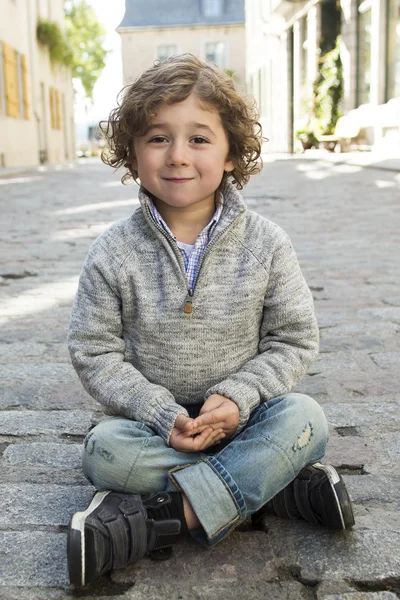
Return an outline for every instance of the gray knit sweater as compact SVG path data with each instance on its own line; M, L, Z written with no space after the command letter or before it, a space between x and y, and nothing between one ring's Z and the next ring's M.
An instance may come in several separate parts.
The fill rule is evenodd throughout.
M224 209L201 261L192 298L188 296L188 286L182 257L175 242L153 220L150 209L150 200L142 188L139 193L140 207L128 218L114 224L93 243L84 265L72 311L68 340L72 362L86 390L106 407L107 412L145 423L152 428L168 443L176 416L187 413L184 405L202 402L215 392L231 399L240 407L240 421L237 433L245 426L252 411L262 402L290 391L305 373L318 352L318 331L311 294L303 277L288 236L275 224L247 209L242 197L232 184L226 182L223 189ZM192 302L192 312L183 312L188 299Z

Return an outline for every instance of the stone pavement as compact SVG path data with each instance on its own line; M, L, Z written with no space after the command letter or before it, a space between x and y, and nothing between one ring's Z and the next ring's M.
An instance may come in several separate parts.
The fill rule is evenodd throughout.
M393 153L384 153L383 151L355 152L342 152L340 153L332 152L322 149L313 149L305 151L301 156L305 159L324 161L338 165L349 164L347 165L358 166L378 170L387 170L395 172L400 172L400 149L397 156Z
M159 563L144 560L134 567L108 575L80 593L68 587L65 550L66 528L72 513L85 507L93 491L79 469L80 444L87 431L101 416L100 407L84 392L71 367L65 341L69 313L81 265L91 241L114 220L128 216L137 205L137 186L123 187L111 170L95 160L43 172L26 173L0 179L1 230L0 387L0 600L60 600L73 597L118 598L129 600L247 599L300 600L392 600L400 596L399 440L400 294L399 204L400 175L394 171L366 169L360 166L301 158L269 161L262 173L244 191L249 206L282 226L291 237L314 298L321 331L321 356L296 389L314 396L323 406L330 422L331 434L327 459L342 470L354 503L357 524L352 532L330 532L302 522L288 522L271 517L266 520L263 531L254 531L246 524L209 552L189 541L178 545L172 561Z

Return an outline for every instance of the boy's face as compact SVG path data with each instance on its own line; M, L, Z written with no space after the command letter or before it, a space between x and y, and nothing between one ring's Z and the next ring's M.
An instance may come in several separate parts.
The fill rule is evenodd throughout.
M209 111L203 108L196 95L192 93L185 101L169 105L161 105L151 122L149 131L143 136L135 138L133 167L137 169L142 185L162 203L180 209L210 206L214 204L214 194L221 182L224 171L233 171L234 165L228 158L229 148L228 139L219 115L216 109Z

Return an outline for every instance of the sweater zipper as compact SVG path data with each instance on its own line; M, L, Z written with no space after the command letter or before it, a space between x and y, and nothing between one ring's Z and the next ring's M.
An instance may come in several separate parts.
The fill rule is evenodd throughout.
M188 288L188 293L185 300L184 313L186 314L190 314L193 312L193 308L192 306L193 302L192 299L194 291L192 288Z
M210 250L226 231L238 218L242 216L242 211L235 219L214 237L208 245L201 257L197 270L193 286L193 288L188 288L188 292L185 299L184 314L190 314L193 312L193 297L195 288L198 281L200 270L204 259ZM180 266L180 270L184 277L187 286L187 277L182 257L177 246L175 239L153 219L151 212L146 204L146 209L152 221L157 229L172 242L172 248Z
M193 286L193 288L189 288L188 293L186 297L184 311L185 314L191 314L193 311L193 299L194 291L198 281L202 264L204 259L216 242L220 239L227 229L231 227L235 221L241 217L243 213L240 213L235 219L214 237L208 245L205 250L201 257L197 270Z

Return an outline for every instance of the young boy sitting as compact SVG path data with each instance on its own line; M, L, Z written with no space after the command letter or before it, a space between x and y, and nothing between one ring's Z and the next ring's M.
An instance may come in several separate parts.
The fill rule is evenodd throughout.
M80 587L109 570L128 566L146 555L170 555L172 543L188 532L205 547L214 546L250 515L257 522L269 510L282 517L299 518L341 530L354 525L351 503L342 479L333 467L318 462L324 455L329 428L321 407L309 396L291 392L318 354L318 332L312 298L287 235L278 226L246 208L238 190L260 169L261 131L253 104L236 91L232 77L190 55L181 55L155 65L125 90L121 105L111 113L106 132L110 148L103 160L113 167L127 167L127 175L140 181L140 207L128 218L114 224L94 242L86 259L72 312L69 335L69 347L73 364L86 390L116 416L103 420L88 434L84 444L83 471L98 490L87 510L73 515L67 536L70 581Z

